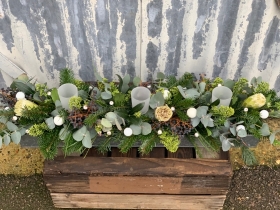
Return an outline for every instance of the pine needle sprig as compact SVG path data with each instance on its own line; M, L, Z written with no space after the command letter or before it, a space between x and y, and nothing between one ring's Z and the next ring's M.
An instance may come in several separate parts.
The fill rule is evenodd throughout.
M242 146L241 148L242 154L242 159L243 159L245 164L249 166L255 165L259 163L258 162L255 156L254 152L247 147L246 146Z
M60 72L60 85L68 83L74 84L75 80L74 74L73 70L68 68L63 68L65 69L61 69Z
M62 149L63 151L65 156L67 156L73 153L77 152L82 153L84 147L83 146L82 141L76 141L73 137L71 131L67 136L64 141L64 145Z

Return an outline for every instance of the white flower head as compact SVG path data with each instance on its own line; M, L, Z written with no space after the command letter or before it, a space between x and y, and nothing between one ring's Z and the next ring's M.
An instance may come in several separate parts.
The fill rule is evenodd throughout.
M15 121L19 118L17 116L13 116L12 120Z
M165 89L163 92L163 96L166 101L169 97L170 99L171 94L169 90Z
M110 136L111 135L111 131L107 131L107 135Z

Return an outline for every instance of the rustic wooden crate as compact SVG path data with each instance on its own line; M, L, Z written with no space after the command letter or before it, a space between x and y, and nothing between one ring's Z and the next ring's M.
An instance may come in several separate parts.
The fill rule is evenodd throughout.
M57 157L54 161L45 161L44 172L44 179L52 197L55 207L62 208L94 208L127 209L221 209L229 186L232 174L230 163L226 160L220 160L228 158L222 152L218 159L195 159L196 153L194 148L181 148L175 153L167 152L165 148L155 148L149 155L141 156L138 152L137 148L132 148L126 155L119 152L118 148L114 148L109 152L105 154L98 153L96 149L92 149L87 153L87 157Z

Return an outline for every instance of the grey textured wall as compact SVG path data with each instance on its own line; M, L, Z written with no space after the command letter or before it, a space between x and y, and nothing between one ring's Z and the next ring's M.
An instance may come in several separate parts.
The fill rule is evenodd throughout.
M59 69L67 66L74 70L77 77L86 80L94 80L92 68L96 67L100 74L110 79L115 79L115 74L139 76L144 80L150 79L159 71L169 74L180 76L185 72L206 73L208 77L218 77L237 79L242 76L248 78L255 76L262 76L273 87L280 92L280 25L279 21L280 11L274 1L254 0L131 0L0 0L0 53L41 82L47 81L51 86L57 86ZM2 87L10 84L13 69L1 65L0 83Z

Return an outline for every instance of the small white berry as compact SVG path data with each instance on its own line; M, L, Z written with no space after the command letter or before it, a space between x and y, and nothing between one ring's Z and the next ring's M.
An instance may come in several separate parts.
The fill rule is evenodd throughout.
M25 93L23 92L18 92L16 95L17 100L24 99L25 97Z
M114 105L114 102L112 101L109 102L110 105Z
M107 134L108 136L111 135L111 131L108 131Z
M19 118L17 116L13 116L12 120L15 121Z
M190 118L195 118L197 114L197 112L196 108L192 108L194 107L190 108L187 110L187 116Z
M261 110L259 115L261 115L259 116L263 119L267 119L269 115L269 112L266 110Z
M248 108L244 108L244 112L248 112Z
M199 137L199 133L196 132L194 135L195 137Z
M171 110L174 112L175 111L175 107L171 107Z
M49 90L47 93L48 96L51 96L51 92Z
M25 132L28 134L29 132L28 128Z
M124 135L127 136L131 136L133 133L132 129L128 127L124 129Z
M147 89L148 87L150 90L151 86L152 85L147 85Z
M85 104L83 107L84 110L87 110L88 108L87 104L86 106Z
M54 124L58 126L60 126L64 123L64 119L59 115L58 115L54 117Z
M7 110L11 109L8 107L3 108L6 110Z
M162 130L158 130L157 134L158 132L158 135L160 135L162 134Z
M218 87L223 86L220 84L218 84Z
M92 90L94 88L91 86L89 86L89 90Z

